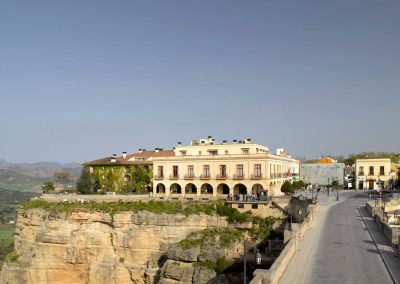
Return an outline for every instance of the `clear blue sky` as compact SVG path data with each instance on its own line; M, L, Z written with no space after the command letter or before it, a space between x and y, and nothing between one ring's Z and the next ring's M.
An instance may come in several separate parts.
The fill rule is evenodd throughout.
M400 87L400 1L339 0L333 1L146 1L50 1L1 1L0 7L0 158L15 162L56 161L61 162L81 162L124 151L132 152L140 148L173 147L178 140L186 144L192 139L213 135L217 140L250 138L273 149L285 146L292 155L310 158L326 154L345 154L367 150L382 151L399 151L400 132L399 121Z

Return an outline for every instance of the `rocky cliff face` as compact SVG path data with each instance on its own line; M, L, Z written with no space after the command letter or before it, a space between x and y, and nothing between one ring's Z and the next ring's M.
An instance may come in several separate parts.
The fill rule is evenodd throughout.
M128 212L112 215L101 212L87 212L83 210L78 210L68 214L62 214L55 216L42 209L31 209L26 211L19 210L15 235L15 250L19 257L17 261L5 263L0 275L0 284L30 283L34 284L45 283L155 283L163 263L161 259L170 246L184 239L192 232L216 226L226 227L227 223L223 217L204 215L179 215L157 214L144 211L136 213Z

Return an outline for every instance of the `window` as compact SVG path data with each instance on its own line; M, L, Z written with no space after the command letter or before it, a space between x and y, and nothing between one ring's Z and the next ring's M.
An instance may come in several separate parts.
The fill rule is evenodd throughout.
M364 168L365 167L361 166L359 168L359 173L358 174L359 176L363 176L364 174Z
M243 165L237 165L237 176L239 177L243 177Z
M261 164L255 164L254 167L254 173L255 177L261 177Z
M176 177L174 178L178 177L178 166L173 166L173 177Z
M163 166L158 166L158 177L163 177Z
M247 155L249 154L249 149L247 148L243 148L242 150L242 154Z
M380 175L385 175L385 173L384 166L380 166Z
M180 151L181 156L186 156L187 151Z
M258 204L252 204L252 209L258 209Z
M369 175L374 175L374 168L375 167L371 166L369 168Z
M222 177L226 177L226 165L220 165L220 176Z
M208 165L204 165L203 168L203 176L206 177L210 177L210 166Z
M216 150L208 150L209 155L218 155L218 151Z
M225 150L225 155L228 155L228 150Z
M193 165L188 165L188 174L187 172L188 177L194 177L194 169Z
M238 204L238 208L244 208L244 204L243 203L239 203L241 204Z

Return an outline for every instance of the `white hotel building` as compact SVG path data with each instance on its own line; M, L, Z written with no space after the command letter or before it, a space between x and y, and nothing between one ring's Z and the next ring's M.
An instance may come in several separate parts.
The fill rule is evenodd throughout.
M234 140L229 145L225 140L221 143L217 143L209 135L208 139L192 140L191 145L183 146L179 141L174 150L174 155L167 157L153 157L153 190L154 196L184 196L188 197L201 196L225 197L229 194L233 195L240 194L257 194L262 189L267 189L269 195L276 196L282 195L280 188L285 181L291 181L298 178L300 162L288 155L285 149L278 149L276 154L271 154L268 147L253 143L250 138L243 141Z

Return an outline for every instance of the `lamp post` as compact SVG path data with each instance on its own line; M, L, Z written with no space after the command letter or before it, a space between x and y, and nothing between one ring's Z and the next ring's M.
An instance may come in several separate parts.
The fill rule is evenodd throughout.
M329 189L330 185L330 178L328 178L328 184L327 189L327 193L328 197L329 195L330 187Z
M337 194L336 201L339 201L339 190L340 189L336 188Z

